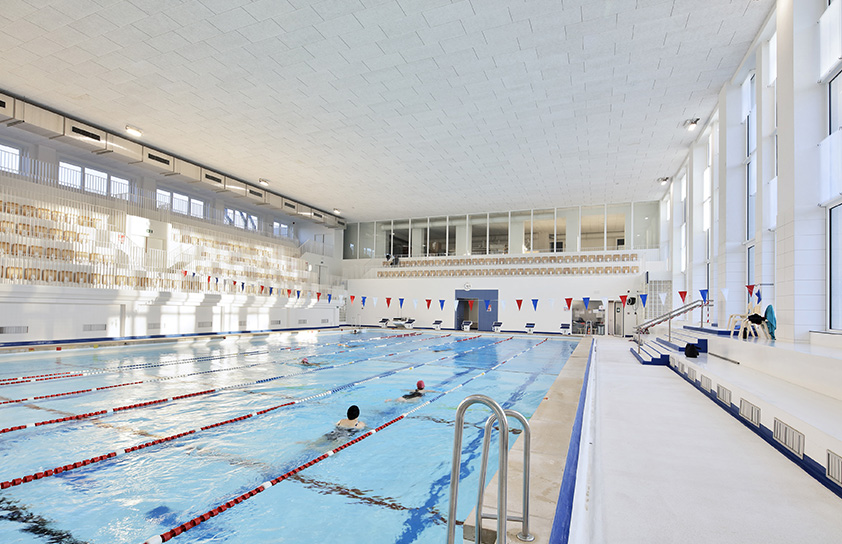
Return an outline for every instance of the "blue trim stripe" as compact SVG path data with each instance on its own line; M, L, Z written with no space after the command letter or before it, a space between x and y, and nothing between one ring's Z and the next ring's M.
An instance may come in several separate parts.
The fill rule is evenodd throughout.
M573 504L573 498L576 482L584 409L589 375L592 359L595 340L592 340L583 383L580 394L576 416L571 433L571 437L566 459L564 472L549 540L549 544L568 544Z

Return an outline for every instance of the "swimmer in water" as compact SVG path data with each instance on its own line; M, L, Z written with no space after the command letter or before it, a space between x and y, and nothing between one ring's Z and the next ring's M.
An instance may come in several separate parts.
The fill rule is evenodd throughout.
M429 390L425 389L425 384L423 380L418 380L416 384L416 389L395 399L387 399L386 402L392 402L390 401L401 402L405 402L414 400L422 397L427 392L436 392L433 390Z
M361 429L367 425L358 419L360 412L359 408L355 405L351 405L347 411L347 417L338 421L335 426L341 429Z
M318 366L317 363L311 363L307 357L305 357L300 360L300 364L307 366Z

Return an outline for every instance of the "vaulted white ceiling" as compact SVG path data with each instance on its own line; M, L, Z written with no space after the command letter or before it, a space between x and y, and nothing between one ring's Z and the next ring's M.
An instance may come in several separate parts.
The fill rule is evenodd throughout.
M128 124L142 128L146 143L251 182L267 177L274 191L329 211L337 206L349 221L657 199L664 193L656 178L675 174L694 135L681 127L685 119L710 116L722 85L732 76L774 4L773 0L604 0L3 0L0 12L0 88L118 133Z

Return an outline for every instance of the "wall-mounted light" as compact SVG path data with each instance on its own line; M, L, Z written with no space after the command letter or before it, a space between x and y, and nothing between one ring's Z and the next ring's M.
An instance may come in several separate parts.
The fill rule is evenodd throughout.
M334 208L333 211L334 214L339 215L341 214L341 210L337 208Z
M269 185L269 181L263 178L259 178L259 184L263 186L267 186Z
M128 125L126 125L125 129L128 134L135 137L140 138L143 134L141 130L135 127Z
M669 183L670 179L669 177L662 177L657 179L657 181L663 186L667 185Z
M700 120L699 118L690 118L692 119L687 119L684 123L684 125L687 129L689 131L695 131L698 126L698 124Z

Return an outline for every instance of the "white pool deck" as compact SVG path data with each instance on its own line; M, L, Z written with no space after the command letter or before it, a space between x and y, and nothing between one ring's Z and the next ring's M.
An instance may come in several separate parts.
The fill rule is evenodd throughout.
M591 465L589 482L587 527L582 542L635 544L670 543L842 543L842 500L667 367L640 365L629 352L630 342L615 338L599 338L593 370L595 374L593 444L589 452Z

